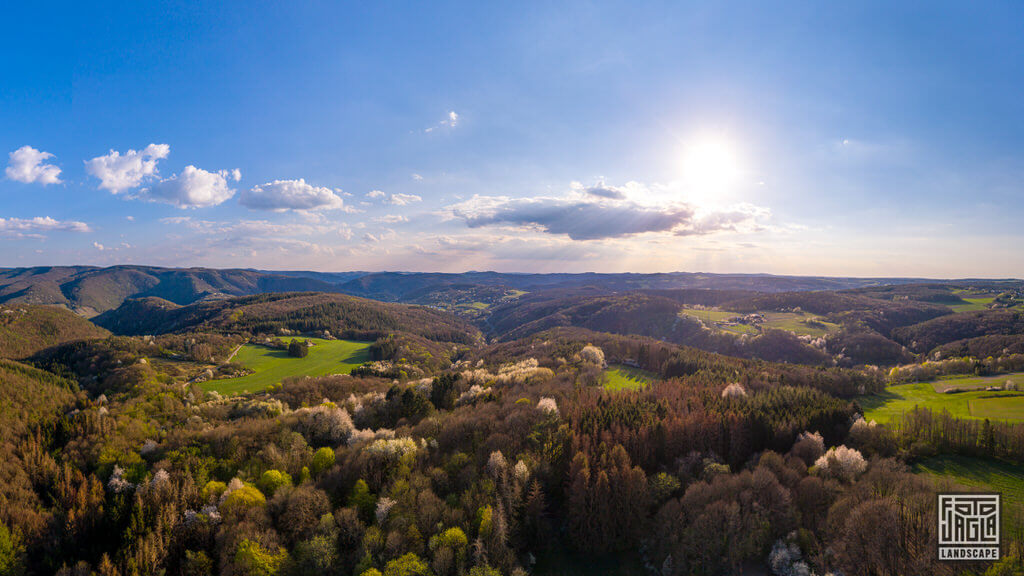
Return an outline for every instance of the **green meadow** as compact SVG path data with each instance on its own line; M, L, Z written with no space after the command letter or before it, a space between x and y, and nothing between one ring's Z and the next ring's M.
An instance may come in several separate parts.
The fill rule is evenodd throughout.
M632 390L643 389L650 383L657 379L656 375L643 369L622 365L610 365L604 372L603 388L610 391Z
M952 455L940 455L920 461L913 466L914 472L932 475L936 477L948 479L964 487L1002 493L1004 511L1008 511L1012 508L1019 510L1024 506L1024 466L993 460Z
M957 304L947 305L955 312L966 312L984 310L988 309L988 307L994 301L995 297L989 296L991 297L961 297L967 303L963 304Z
M972 383L970 378L958 379L956 386L950 386L950 380L941 380L937 382L907 384L888 387L881 393L859 397L858 402L864 409L866 419L885 423L899 418L902 414L911 410L916 406L926 407L933 410L948 410L953 416L964 418L1003 420L1010 421L1024 421L1024 392L1001 391L989 392L982 388L956 393L941 393L937 391L953 387L967 389L978 386L978 382ZM1003 376L992 384L1004 382L1009 378L1016 381L1024 375L1015 374Z
M356 367L370 360L369 349L372 342L364 342L344 340L329 340L309 338L314 344L305 358L296 358L289 356L287 350L280 350L260 345L246 344L239 349L232 361L254 370L253 374L235 378L212 380L199 384L204 390L217 392L227 395L260 391L291 377L318 376L341 373L348 374Z
M789 312L758 312L764 316L764 322L758 326L743 324L728 326L717 324L745 314L737 312L722 310L708 310L683 307L679 314L701 319L708 327L736 334L759 334L762 329L776 329L788 331L798 335L804 335L819 337L839 329L839 325L826 321L822 318L813 314Z

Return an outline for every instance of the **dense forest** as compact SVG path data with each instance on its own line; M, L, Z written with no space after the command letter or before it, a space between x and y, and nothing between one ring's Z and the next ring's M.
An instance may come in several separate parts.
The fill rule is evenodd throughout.
M0 573L123 576L176 574L259 575L329 574L349 576L553 574L552 558L578 563L577 573L601 573L603 565L631 561L636 573L668 575L757 573L783 575L1021 574L1024 551L1024 512L1009 505L1004 512L1003 561L950 564L937 561L935 493L949 485L912 471L916 462L941 453L1024 466L1024 424L958 418L946 412L917 408L884 425L864 419L860 399L920 370L1014 370L1015 355L886 369L828 361L831 343L815 348L822 358L798 362L779 356L794 336L765 334L762 353L740 353L738 344L715 351L684 345L674 307L698 299L706 305L763 297L738 290L719 295L681 290L596 295L584 289L526 298L522 309L503 302L488 318L489 340L466 319L434 308L383 303L337 294L263 294L183 305L155 298L131 300L95 320L117 336L68 313L67 330L28 329L32 342L0 362ZM241 345L286 348L302 337L370 340L368 361L348 374L288 378L262 391L231 396L203 387L205 373L224 378L241 368L230 360ZM867 311L868 294L772 296L773 307L820 306L819 314ZM934 302L896 299L874 311L880 319L907 318L931 334L933 322L945 319ZM649 375L646 386L613 392L602 385L612 366L626 366ZM843 327L848 347L893 335L860 319ZM26 325L48 326L52 319L41 313ZM891 364L915 361L915 354L900 352Z

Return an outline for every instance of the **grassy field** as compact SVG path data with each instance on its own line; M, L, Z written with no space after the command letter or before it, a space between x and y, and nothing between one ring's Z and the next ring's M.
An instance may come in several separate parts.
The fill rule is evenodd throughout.
M621 365L612 365L604 371L604 380L603 385L606 390L612 391L642 389L657 378L655 374L642 369Z
M1020 389L1024 389L1024 373L1015 373L988 377L958 376L943 377L931 383L934 390L940 393L952 388L956 388L964 390L981 389L991 386L1001 386L1008 380L1013 382L1018 385Z
M807 335L815 337L819 337L839 329L837 324L827 322L817 316L810 314L801 314L785 312L766 312L763 327L789 331L799 335Z
M949 479L965 487L998 492L1002 494L1004 511L1012 506L1019 507L1024 506L1024 467L1000 461L952 455L941 455L926 459L914 465L915 472Z
M306 358L294 358L289 356L286 350L279 350L260 345L246 344L240 348L233 361L254 370L253 374L235 378L206 381L200 384L203 389L229 395L259 391L290 377L305 376L316 376L339 373L349 373L353 368L370 360L368 349L372 343L343 340L327 340L311 338L313 344Z
M1016 421L1024 421L1024 392L989 392L981 390L950 394L937 393L933 383L916 383L888 387L883 393L858 397L858 403L865 409L865 418L883 423L896 419L916 406L926 407L935 410L947 410L954 416L962 418L989 419Z
M982 310L986 310L990 304L994 301L994 297L971 297L963 296L962 299L966 301L966 304L959 304L947 305L955 312L966 312Z
M840 329L837 324L824 321L821 317L812 314L787 312L760 312L764 317L764 322L758 326L743 324L728 326L718 324L735 317L745 315L737 312L721 310L706 310L685 307L681 309L680 314L697 318L704 322L708 327L736 334L758 334L763 329L778 329L788 331L798 335L807 335L815 337L819 337Z

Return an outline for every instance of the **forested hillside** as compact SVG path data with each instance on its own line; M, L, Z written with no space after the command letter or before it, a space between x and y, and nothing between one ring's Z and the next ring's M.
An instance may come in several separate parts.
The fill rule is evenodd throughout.
M107 336L109 332L65 309L54 306L0 305L0 358L25 358L41 350L70 341L100 338Z
M1001 349L994 357L915 363L917 356L863 318L898 324L934 316L893 330L895 334L1015 330L1003 311L955 312L931 301L816 292L765 295L743 291L663 290L621 292L599 287L575 287L506 296L475 318L489 340L466 318L430 307L381 302L340 294L299 292L220 298L183 305L157 297L131 299L94 319L116 336L59 307L30 309L66 328L16 361L0 361L0 574L297 576L301 574L459 576L591 573L611 564L662 576L733 574L984 574L990 564L952 565L935 560L934 501L943 479L911 471L939 455L972 458L1000 467L1024 465L1024 420L1012 416L1020 396L1012 387L989 393L987 408L1012 417L998 422L914 406L880 425L863 417L895 396L890 385L983 372L1000 384L1024 363L1014 348L1019 332L950 342L966 351ZM1007 508L1002 569L1020 568L1024 547L1024 511ZM241 347L288 369L258 390L223 391L261 367L239 359ZM742 327L722 306L749 307L743 320L773 322L756 334L727 332ZM643 376L625 388L610 386L609 375L625 369ZM882 357L902 366L884 369L848 360L854 355ZM360 350L362 360L323 357L346 347ZM343 374L305 363L352 362ZM447 291L470 298L485 292L452 284Z
M159 334L189 330L255 334L260 333L279 334L283 330L300 333L329 332L335 337L359 339L373 339L394 331L403 331L435 340L468 344L478 341L479 333L471 324L453 315L426 307L385 303L339 294L298 293L260 295L179 306L157 299L130 300L119 308L97 317L96 323L120 334Z

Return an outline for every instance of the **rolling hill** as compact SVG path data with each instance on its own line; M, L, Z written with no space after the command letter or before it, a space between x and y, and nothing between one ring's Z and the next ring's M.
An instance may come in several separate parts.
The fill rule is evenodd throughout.
M20 359L28 357L42 350L68 342L107 337L110 332L65 309L56 306L0 305L0 357Z
M116 266L105 268L74 266L70 267L41 267L0 270L0 303L41 304L60 305L88 317L116 308L129 298L156 297L181 305L207 300L271 292L300 291L337 291L334 284L314 278L288 276L248 270L222 270L203 268L174 269L144 266Z
M284 330L305 333L329 331L335 337L361 340L372 339L394 332L405 332L432 340L468 344L477 342L480 337L479 331L466 321L454 315L426 307L381 302L340 294L296 293L267 294L204 302L180 306L166 300L147 298L127 301L121 307L98 316L94 321L116 333L130 335L196 331L228 333L279 334Z

